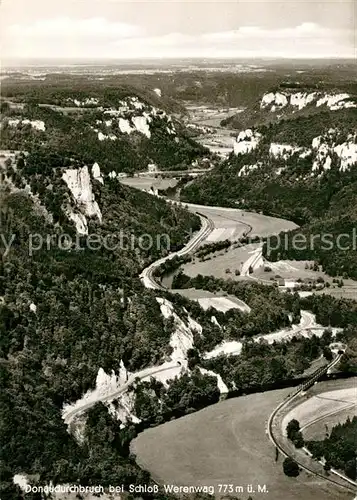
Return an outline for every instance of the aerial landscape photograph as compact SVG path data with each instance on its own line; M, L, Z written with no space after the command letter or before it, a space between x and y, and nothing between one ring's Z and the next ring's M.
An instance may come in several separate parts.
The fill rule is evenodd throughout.
M353 0L15 0L0 1L1 54L0 95L0 500L357 500L357 2Z

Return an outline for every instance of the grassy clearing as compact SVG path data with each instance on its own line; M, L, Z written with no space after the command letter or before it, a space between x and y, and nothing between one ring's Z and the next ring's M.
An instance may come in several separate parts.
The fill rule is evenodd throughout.
M353 416L357 414L357 405L353 408L344 410L334 415L330 415L325 417L321 420L309 426L303 430L303 436L306 441L311 440L323 440L326 436L326 432L330 433L333 427L339 424L345 423L348 417L352 419Z
M267 419L273 410L289 393L289 388L227 400L185 417L146 431L138 436L131 445L140 465L148 469L159 482L181 485L214 485L217 497L218 485L224 483L237 486L251 484L267 485L268 493L251 493L252 499L291 500L313 499L318 500L331 500L352 498L324 481L301 473L298 478L289 478L284 475L282 468L282 456L275 463L275 450L265 433ZM235 495L245 500L249 497L249 493Z
M258 245L256 243L238 248L230 248L227 252L223 250L207 256L203 262L196 258L193 262L187 263L182 266L183 272L192 278L198 274L207 275L212 275L216 278L223 278L225 279L230 278L236 280L241 280L241 277L235 275L235 270L240 271L243 263L249 258L250 254Z
M161 189L163 190L173 186L176 182L177 185L177 180L168 178L156 178L153 176L144 177L140 176L141 177L128 177L120 179L121 183L134 188L143 190L147 190L152 188Z
M285 260L287 261L270 262L266 262L266 268L272 269L269 271L264 271L264 268L259 268L253 272L253 276L262 279L268 279L273 278L278 275L285 279L292 280L296 280L299 278L303 279L307 278L312 279L316 279L320 277L327 278L326 274L322 272L313 271L312 269L306 269L305 265L309 266L314 263L311 261L299 261Z
M222 311L225 303L226 305L228 300L230 304L230 308L237 308L249 312L249 307L242 301L236 297L223 292L212 293L212 292L204 290L199 290L192 288L188 289L183 289L171 290L175 293L177 293L191 300L196 300L200 303L202 308L210 299L212 307L218 306L217 300L222 299Z

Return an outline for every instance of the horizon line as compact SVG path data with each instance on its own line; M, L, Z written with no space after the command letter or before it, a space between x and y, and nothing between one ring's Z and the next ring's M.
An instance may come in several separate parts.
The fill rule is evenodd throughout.
M289 56L277 55L256 56L252 55L236 56L215 56L203 57L193 56L149 56L122 58L120 57L96 57L98 58L64 56L52 58L53 57L3 57L1 61L1 67L3 71L8 66L14 66L18 65L27 66L26 61L34 63L43 62L52 62L61 61L91 63L95 64L103 62L113 62L115 61L119 63L130 62L136 63L140 62L175 61L200 60L202 63L214 61L227 61L242 60L246 61L253 60L269 61L282 60L290 60L294 61L299 60L305 61L318 60L342 60L357 61L357 55L346 55L342 56L330 55L319 56L315 55L310 56L306 55Z

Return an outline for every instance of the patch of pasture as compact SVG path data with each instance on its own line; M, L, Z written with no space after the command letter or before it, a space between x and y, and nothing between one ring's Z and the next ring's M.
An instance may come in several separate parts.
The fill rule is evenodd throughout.
M216 497L223 496L219 492L219 484L231 484L236 487L254 484L255 493L234 493L239 498L246 498L250 496L255 500L263 498L270 500L300 500L304 499L325 500L345 499L352 498L322 479L309 476L303 472L296 478L290 478L284 475L282 465L283 459L281 455L275 462L275 450L266 433L266 426L269 415L278 404L287 397L291 389L284 389L263 393L249 395L227 400L206 408L198 412L147 430L142 433L133 441L131 449L136 454L138 463L153 474L153 477L161 483L194 486L214 486ZM266 485L267 493L258 493L257 484Z

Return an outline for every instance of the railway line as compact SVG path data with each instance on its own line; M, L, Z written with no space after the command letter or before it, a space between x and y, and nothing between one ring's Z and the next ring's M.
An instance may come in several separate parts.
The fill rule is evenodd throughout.
M182 256L195 251L202 241L207 238L210 233L214 230L214 223L210 218L200 212L196 211L194 212L200 217L202 224L201 230L199 232L184 248L165 257L156 261L142 271L140 278L144 284L149 288L163 291L168 289L161 284L157 282L155 278L155 270L166 261L176 256ZM246 230L242 233L242 238L246 238L253 231L253 227L249 224L238 219L223 215L216 214L216 216L236 222L246 227Z
M293 458L279 441L275 435L274 426L275 420L279 412L280 412L296 399L301 394L312 386L320 378L335 366L338 364L341 358L342 354L338 354L331 363L318 369L309 379L299 386L297 391L287 399L282 402L271 414L268 420L267 427L267 433L269 438L276 448L283 456L292 458L298 464L300 468L313 475L340 487L352 493L356 493L356 487L351 484L346 480L343 483L325 475L304 464L299 459ZM339 475L340 478L343 475Z

